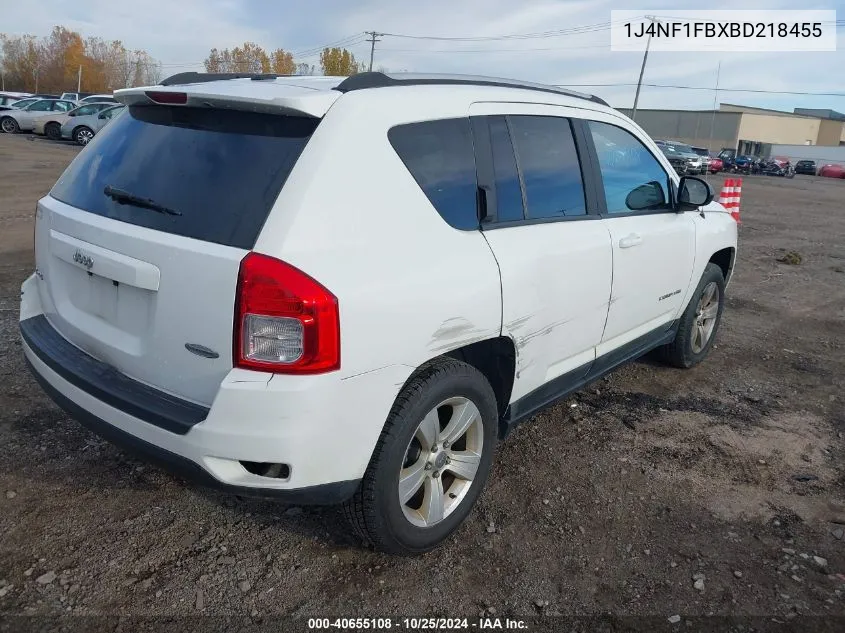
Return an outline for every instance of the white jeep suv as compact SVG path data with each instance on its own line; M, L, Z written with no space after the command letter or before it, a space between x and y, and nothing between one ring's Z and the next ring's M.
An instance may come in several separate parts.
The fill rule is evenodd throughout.
M466 519L490 471L496 443L519 423L615 367L657 347L672 365L687 368L701 361L712 347L736 253L737 225L701 179L680 178L641 128L597 98L540 85L479 77L363 74L348 78L182 74L154 86L116 91L128 111L99 133L36 206L35 273L23 283L20 325L25 355L37 379L57 403L95 432L214 487L296 503L343 503L357 533L385 552L418 553L434 548Z

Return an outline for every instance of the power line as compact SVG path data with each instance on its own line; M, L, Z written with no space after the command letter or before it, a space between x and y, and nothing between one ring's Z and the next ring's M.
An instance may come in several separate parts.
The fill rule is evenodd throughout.
M384 48L378 49L383 52L406 52L429 53L447 53L451 54L474 53L511 53L565 50L598 49L598 48L609 49L610 44L601 44L599 45L573 46L563 47L521 48L515 49L511 48L471 49L434 49L414 48L408 49Z
M353 46L366 41L367 41L363 34L359 33L327 44L322 45L300 50L292 53L294 57L298 57L309 56L313 54L321 52L326 48Z

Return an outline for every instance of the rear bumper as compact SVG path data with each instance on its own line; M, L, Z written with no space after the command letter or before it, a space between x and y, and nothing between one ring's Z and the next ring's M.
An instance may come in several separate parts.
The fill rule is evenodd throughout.
M183 456L141 439L114 426L85 409L67 397L47 380L33 365L27 357L27 362L34 376L47 394L64 410L88 429L115 445L138 457L159 465L172 472L192 482L229 493L238 495L273 499L286 503L299 505L312 504L334 504L343 502L354 494L360 480L353 480L293 489L260 488L227 484L216 478L194 461Z
M393 401L413 368L395 365L341 380L335 373L316 376L279 376L235 369L223 380L209 408L188 402L132 380L93 358L64 339L42 313L35 275L22 285L21 324L24 353L32 371L47 393L76 419L106 439L162 464L201 484L247 496L269 497L296 504L334 504L351 496L363 476ZM246 470L243 461L287 465L290 471L286 479L259 476ZM182 415L191 424L169 430L160 423L163 403L177 406L164 411L164 418ZM47 330L34 337L33 324Z

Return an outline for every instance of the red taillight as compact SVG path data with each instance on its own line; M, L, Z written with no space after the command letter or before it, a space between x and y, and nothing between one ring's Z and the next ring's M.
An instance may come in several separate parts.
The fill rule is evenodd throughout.
M233 363L237 367L279 373L311 374L328 372L340 368L340 334L338 300L335 296L315 280L298 269L284 262L265 255L250 252L241 262L238 280L235 309Z
M145 95L154 102L162 104L187 104L187 94L179 92L159 91L145 91Z

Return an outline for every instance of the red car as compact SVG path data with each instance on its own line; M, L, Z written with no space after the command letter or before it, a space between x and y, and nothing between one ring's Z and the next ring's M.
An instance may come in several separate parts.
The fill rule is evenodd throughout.
M819 174L820 176L834 178L840 178L845 179L845 169L842 165L832 164L828 164L820 168Z
M723 170L724 166L722 159L715 155L710 157L710 161L709 170L711 174L717 173Z

